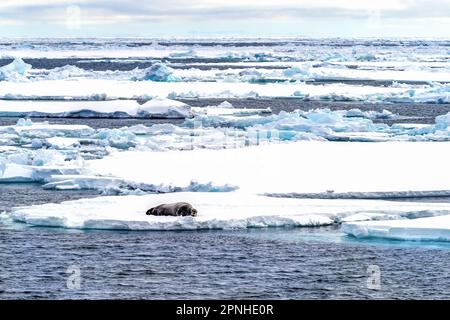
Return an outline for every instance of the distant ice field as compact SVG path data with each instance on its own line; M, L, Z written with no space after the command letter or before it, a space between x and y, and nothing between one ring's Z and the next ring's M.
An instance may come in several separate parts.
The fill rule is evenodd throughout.
M53 97L66 97L90 99L94 96L103 96L129 99L138 96L161 96L165 98L202 98L295 97L303 100L352 101L378 103L449 103L450 70L448 40L414 40L298 39L224 39L216 41L209 39L178 39L174 40L150 39L69 39L63 40L45 39L20 41L3 39L0 44L0 98L7 99ZM75 80L78 86L72 86Z

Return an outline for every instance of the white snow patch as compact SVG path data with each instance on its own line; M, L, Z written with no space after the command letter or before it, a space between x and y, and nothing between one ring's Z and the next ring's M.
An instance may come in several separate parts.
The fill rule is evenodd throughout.
M148 151L128 151L114 154L99 160L87 161L87 168L96 174L117 177L129 181L152 184L167 184L179 187L187 186L193 179L203 183L211 182L217 185L228 184L238 186L241 190L253 193L276 193L280 194L301 193L327 193L328 189L338 193L356 192L363 198L365 193L382 192L383 197L401 195L408 192L414 192L415 197L423 193L450 190L450 172L446 169L450 160L450 154L441 151L450 147L448 142L437 143L427 142L383 142L372 144L355 142L349 143L302 141L300 142L271 144L232 149L218 150L198 149L187 151L152 152Z

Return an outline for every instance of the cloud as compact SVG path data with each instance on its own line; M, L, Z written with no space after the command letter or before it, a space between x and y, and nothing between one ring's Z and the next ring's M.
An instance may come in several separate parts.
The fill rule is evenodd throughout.
M251 21L262 23L284 21L296 22L306 20L317 19L339 21L343 23L347 20L359 21L364 20L375 20L379 22L387 20L403 20L450 19L450 0L339 0L232 0L223 1L213 0L83 0L0 0L0 25L29 24L37 23L48 25L65 25L69 28L93 25L123 25L125 29L129 23L147 24L156 23L208 23L212 25L216 23L247 24Z
M2 0L0 7L0 17L11 21L16 20L46 21L50 23L59 23L65 20L66 8L70 6L80 6L82 22L86 23L104 21L110 23L115 21L119 23L125 20L134 21L187 20L198 19L210 20L219 19L256 19L279 18L288 19L311 18L364 18L377 11L382 18L443 18L449 16L450 8L450 0L420 0L416 1L404 0L376 1L329 1L321 0L313 2L298 0L283 0L273 1L261 0L257 1L251 0L230 0L223 4L225 2L202 0L130 0L125 2L116 0L77 0L73 1L57 0L42 0L38 1L24 0L18 1Z

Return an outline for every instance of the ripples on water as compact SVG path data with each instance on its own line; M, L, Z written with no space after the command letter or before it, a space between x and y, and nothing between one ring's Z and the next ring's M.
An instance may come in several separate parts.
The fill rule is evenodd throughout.
M22 224L11 227L0 226L2 248L0 298L100 299L107 298L140 299L193 299L216 298L244 299L248 298L281 299L323 298L327 299L356 298L412 298L441 299L450 297L450 246L429 245L421 246L404 244L370 245L343 237L335 227L327 228L252 230L238 231L160 232L86 231L27 227ZM366 285L367 277L367 267L374 264L381 268L381 290L369 290ZM66 271L70 265L79 266L81 271L81 290L71 290L66 287L67 276Z

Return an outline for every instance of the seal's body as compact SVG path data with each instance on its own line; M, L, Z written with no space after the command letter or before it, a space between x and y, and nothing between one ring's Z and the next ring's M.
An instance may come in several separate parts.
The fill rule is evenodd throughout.
M165 216L197 216L197 210L193 208L191 204L184 202L176 202L178 203L166 204L162 204L150 209L146 213L146 215Z

